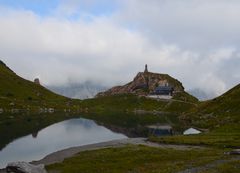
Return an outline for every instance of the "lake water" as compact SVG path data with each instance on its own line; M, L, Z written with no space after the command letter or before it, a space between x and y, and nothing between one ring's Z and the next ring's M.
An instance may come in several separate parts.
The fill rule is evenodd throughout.
M4 168L9 162L18 161L25 161L29 162L34 160L38 160L53 152L57 151L71 147L103 142L118 139L128 138L124 134L116 133L106 128L95 123L94 121L81 118L78 119L72 119L51 125L35 134L31 134L27 136L17 139L10 143L4 148L0 152L0 168Z

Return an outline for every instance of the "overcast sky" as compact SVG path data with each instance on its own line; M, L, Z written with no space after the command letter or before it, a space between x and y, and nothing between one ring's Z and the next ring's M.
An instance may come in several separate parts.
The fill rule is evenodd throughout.
M144 70L144 65L148 63L150 71L169 74L183 82L186 89L200 88L208 92L214 92L217 96L240 82L240 0L234 0L116 0L0 0L0 58L19 75L30 80L38 76L44 85L64 85L68 83L82 83L89 79L104 85L110 86L127 82L133 78L137 72Z

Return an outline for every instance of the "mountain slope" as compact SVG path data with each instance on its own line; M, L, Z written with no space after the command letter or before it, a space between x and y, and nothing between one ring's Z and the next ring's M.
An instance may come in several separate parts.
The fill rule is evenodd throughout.
M240 121L240 84L239 84L221 96L211 100L203 102L196 107L187 114L186 114L181 118L186 119L199 126L203 126L210 127L218 126L235 123L239 123Z
M61 103L66 101L69 100L68 98L58 95L48 90L42 86L29 81L22 78L17 75L1 61L0 62L0 107L3 107L2 108L15 106L16 107L23 107L28 105L43 106L54 106L61 102Z

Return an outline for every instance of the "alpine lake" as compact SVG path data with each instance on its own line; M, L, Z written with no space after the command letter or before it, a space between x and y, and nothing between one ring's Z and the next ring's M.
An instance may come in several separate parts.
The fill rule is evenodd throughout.
M127 138L130 137L145 136L146 132L146 128L142 128L143 125L137 128L131 128L136 127L135 124L143 124L137 120L133 122L124 122L124 118L120 124L116 122L110 125L106 125L100 121L92 121L93 117L86 118L86 116L66 115L49 115L9 115L8 121L0 121L0 169L5 167L9 162L22 161L30 162L42 159L47 155L57 151L72 147L79 146ZM169 122L169 118L164 117L163 121ZM122 115L122 117L129 117L129 115ZM122 123L127 127L123 127ZM98 116L102 121L101 116ZM151 121L147 123L151 124ZM104 121L109 121L112 119Z

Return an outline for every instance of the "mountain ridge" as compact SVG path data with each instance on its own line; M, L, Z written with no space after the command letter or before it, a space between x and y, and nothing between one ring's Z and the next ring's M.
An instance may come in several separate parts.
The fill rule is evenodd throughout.
M173 99L181 100L186 101L196 102L199 100L185 91L182 83L178 80L174 78L167 74L164 74L149 72L146 68L144 72L138 72L136 76L135 76L133 80L126 84L121 86L116 86L109 89L103 92L98 93L95 97L101 97L114 95L125 94L134 94L140 96L147 96L152 93L154 93L155 89L160 86L168 86L173 88Z

